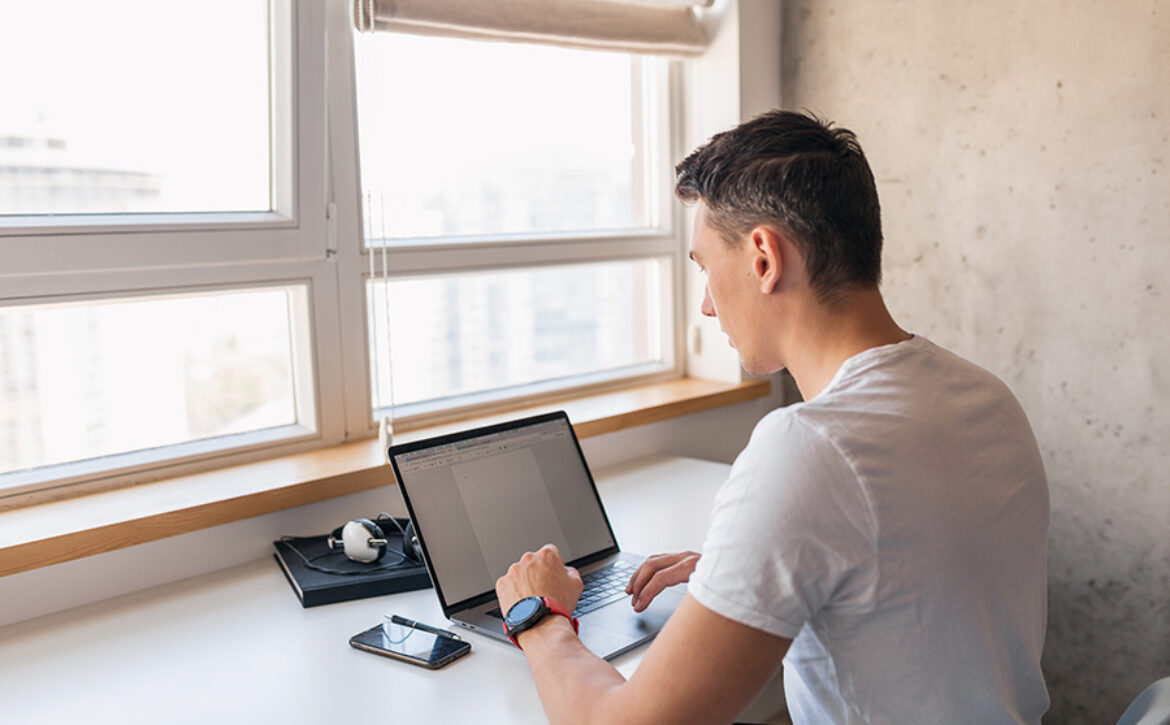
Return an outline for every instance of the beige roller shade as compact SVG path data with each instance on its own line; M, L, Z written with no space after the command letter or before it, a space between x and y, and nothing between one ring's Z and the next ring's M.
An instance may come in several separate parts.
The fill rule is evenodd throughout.
M697 55L707 47L707 39L698 21L699 7L710 5L711 0L544 0L354 0L354 23L360 31L384 31L485 40L539 43L579 48L668 55Z

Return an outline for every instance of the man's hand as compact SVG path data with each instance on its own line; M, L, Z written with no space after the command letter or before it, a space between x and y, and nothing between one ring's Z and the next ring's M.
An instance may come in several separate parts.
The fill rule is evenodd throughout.
M667 587L688 581L696 566L701 554L691 551L677 553L655 555L648 558L634 573L626 589L632 596L632 604L635 611L640 612L646 609L655 597Z
M599 722L700 723L733 721L777 670L791 641L741 624L709 610L688 594L653 642L628 682L619 671L587 649L562 616L552 616L519 635L549 721L556 723ZM540 595L552 598L573 610L583 588L578 572L565 566L555 546L546 546L537 552L527 554L497 581L496 591L505 612L522 597ZM643 609L664 586L688 580L700 556L694 551L652 557L638 571L630 585L641 595Z
M578 570L565 565L557 547L549 543L536 552L525 553L518 562L513 564L505 575L496 581L496 590L502 612L506 614L517 601L528 596L541 596L551 598L572 613L584 587Z

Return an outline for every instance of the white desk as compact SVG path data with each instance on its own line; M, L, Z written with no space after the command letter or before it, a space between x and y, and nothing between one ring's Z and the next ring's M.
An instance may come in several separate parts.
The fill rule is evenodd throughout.
M0 722L33 725L79 721L87 723L250 724L285 723L531 723L545 720L525 659L511 646L459 629L474 649L467 657L434 672L352 649L348 637L381 621L383 613L396 613L446 627L433 589L302 609L275 562L268 559L0 629ZM712 498L728 469L726 465L691 459L658 457L601 471L596 480L622 548L643 554L701 547ZM614 663L628 677L642 657L643 646Z

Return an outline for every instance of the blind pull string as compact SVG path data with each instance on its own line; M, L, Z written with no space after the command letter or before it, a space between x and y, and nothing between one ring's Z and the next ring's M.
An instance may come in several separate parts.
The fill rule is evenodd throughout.
M389 292L389 267L386 245L384 192L378 193L378 232L381 250L381 271L376 270L375 250L371 245L367 251L369 260L371 341L374 355L372 375L374 392L374 414L382 407L383 412L378 421L378 433L381 455L388 462L388 450L394 439L393 420L395 404ZM373 46L375 39L373 32L359 32L361 62L364 80L361 90L367 99L371 91L377 88L377 64L374 57ZM367 239L375 236L373 190L365 189L365 235ZM382 391L383 363L380 342L385 344L385 367L390 390ZM368 17L373 18L373 2L362 3L368 12ZM382 335L378 334L379 306L383 315ZM377 305L378 290L380 286L384 304ZM384 405L388 396L389 406Z
M370 248L368 252L369 269L368 274L370 282L367 288L369 292L371 343L373 350L373 368L371 376L374 390L373 410L376 414L383 401L382 380L382 355L380 342L377 335L378 327L379 306L377 302L378 288L378 276L376 268L374 249ZM367 235L371 234L374 227L372 193L366 191L366 225ZM379 426L379 438L383 455L385 458L389 442L387 438L388 428L380 421Z
M389 383L389 406L382 418L379 427L379 437L384 455L392 443L394 434L393 425L393 419L395 408L395 391L393 353L391 322L390 282L386 232L385 227L385 204L384 193L379 194L380 210L379 218L380 222L382 281L385 322L384 326L387 355L387 371Z

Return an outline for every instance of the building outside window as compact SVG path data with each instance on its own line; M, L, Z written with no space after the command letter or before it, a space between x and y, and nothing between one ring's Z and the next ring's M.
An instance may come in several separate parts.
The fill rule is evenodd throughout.
M378 268L367 285L372 405L376 414L428 411L515 395L674 371L672 292L676 244L666 199L669 195L668 62L629 54L386 33L357 37L358 123L366 226L363 249ZM526 258L539 250L558 258L556 264L533 264ZM395 262L412 254L423 264L403 271Z

